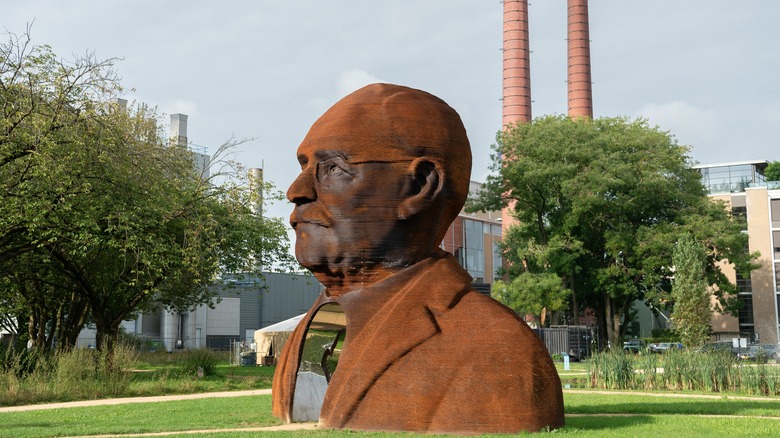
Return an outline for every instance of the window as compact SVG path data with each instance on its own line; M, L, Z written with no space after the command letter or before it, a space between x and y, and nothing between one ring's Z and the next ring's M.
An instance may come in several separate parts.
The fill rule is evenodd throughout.
M780 295L779 293L776 297L777 311L777 315L775 315L779 318L778 320L780 321Z
M463 266L473 278L485 279L484 239L482 222L473 220L465 219L463 224L464 228L464 233Z
M776 260L780 260L780 231L773 231L772 234L772 240L774 247L774 259Z
M500 279L498 272L501 267L503 262L502 257L501 251L498 245L495 241L492 245L493 267L493 276L494 280Z
M702 176L702 182L710 193L740 193L753 184L760 184L764 182L764 176L757 172L753 164L741 164L743 165L722 166L705 168L699 169Z
M746 293L752 293L752 285L750 277L744 278L738 273L736 275L736 284L739 294Z
M780 294L780 263L775 263L775 283L776 281L775 287L775 291Z
M741 294L737 297L743 304L742 308L739 311L738 319L740 327L745 326L753 326L754 323L753 306L752 294Z
M742 224L742 229L743 231L748 229L747 218L747 207L743 206L739 207L732 207L731 214L734 219Z

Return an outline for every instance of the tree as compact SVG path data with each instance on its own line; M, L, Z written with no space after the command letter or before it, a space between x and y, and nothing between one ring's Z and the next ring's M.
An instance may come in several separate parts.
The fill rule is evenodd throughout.
M21 35L6 33L7 41L0 45L0 186L3 196L0 206L0 262L35 248L34 237L44 230L39 220L54 204L65 202L70 192L54 193L45 186L33 183L34 175L30 162L36 155L58 145L73 145L70 128L86 123L94 113L90 109L94 102L103 101L120 90L113 64L116 59L98 60L91 54L68 61L57 58L48 46L31 46L29 30ZM70 187L71 192L77 192L82 188Z
M764 172L765 177L767 181L780 181L780 161L772 161L767 167Z
M678 241L673 254L673 264L675 272L673 282L671 295L674 301L674 305L672 315L675 327L685 345L692 347L703 345L710 336L711 324L710 294L704 273L706 262L706 249L689 234L684 234Z
M55 336L59 346L70 346L88 318L96 325L99 348L113 348L121 322L142 311L166 308L181 310L212 302L214 292L206 286L223 272L256 272L260 267L289 263L286 228L280 219L263 217L253 212L259 195L239 165L223 158L238 142L231 139L217 151L212 177L206 181L193 171L193 153L161 135L154 111L141 107L120 108L114 99L120 88L112 73L113 61L98 61L88 56L69 63L56 58L48 47L28 47L29 38L11 38L0 52L0 105L3 109L0 140L0 311L26 319L30 338L38 348L49 348ZM276 198L269 184L264 184L266 202Z
M507 273L513 279L523 271L556 273L576 300L575 314L587 306L596 312L601 334L614 345L619 345L628 326L628 310L636 299L666 300L671 288L673 247L681 234L690 233L707 248L707 284L718 289L723 311L733 311L736 300L728 294L736 288L720 270L719 261L728 259L741 273L752 270L751 255L744 252L748 237L740 233L740 225L728 215L724 207L710 201L703 189L698 173L690 168L686 147L678 145L669 134L648 126L647 121L622 118L572 119L565 116L545 116L528 123L517 124L498 134L491 170L495 173L488 177L477 201L469 204L469 210L494 210L511 204L517 223L505 232L504 257L512 265Z
M525 272L514 278L510 282L506 282L498 280L492 285L491 296L512 309L520 315L530 314L538 317L541 325L546 327L548 320L547 313L563 310L567 307L567 299L570 292L562 286L560 277L553 273L535 273Z

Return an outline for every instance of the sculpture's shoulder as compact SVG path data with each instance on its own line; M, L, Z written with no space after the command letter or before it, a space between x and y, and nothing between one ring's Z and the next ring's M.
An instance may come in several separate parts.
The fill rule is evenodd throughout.
M528 341L537 346L543 346L539 338L515 312L492 298L472 290L465 294L449 311L444 319L446 328L451 329L458 327L458 331L467 331L471 333L482 342L492 345L496 343L507 344L506 340L512 340L511 344L516 348L517 342Z

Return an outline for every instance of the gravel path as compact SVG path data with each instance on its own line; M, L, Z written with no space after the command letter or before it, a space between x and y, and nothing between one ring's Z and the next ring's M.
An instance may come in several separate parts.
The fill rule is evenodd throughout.
M13 412L80 407L108 405L130 404L135 403L161 402L196 399L233 397L263 395L272 394L270 389L218 392L174 395L104 399L78 401L70 402L41 404L17 406L5 407L0 407L0 413L7 412Z

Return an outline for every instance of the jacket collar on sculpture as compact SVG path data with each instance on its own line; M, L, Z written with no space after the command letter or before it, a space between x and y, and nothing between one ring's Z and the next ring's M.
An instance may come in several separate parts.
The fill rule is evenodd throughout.
M440 332L447 310L455 306L465 293L471 290L471 278L456 262L451 255L439 250L433 256L403 270L397 274L365 289L341 296L336 301L342 305L347 317L347 340L339 360L339 364L326 394L320 417L329 421L328 427L341 427L347 422L360 401L383 371L398 359ZM368 308L363 309L361 300L365 297L370 297L366 301ZM340 413L339 418L333 418L332 411ZM378 305L375 296L385 301Z

